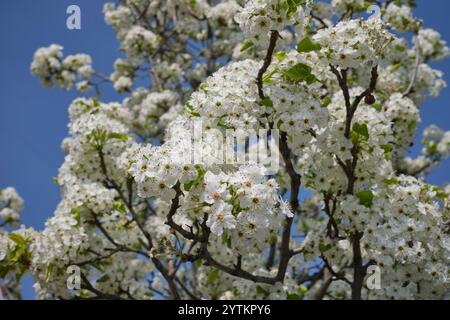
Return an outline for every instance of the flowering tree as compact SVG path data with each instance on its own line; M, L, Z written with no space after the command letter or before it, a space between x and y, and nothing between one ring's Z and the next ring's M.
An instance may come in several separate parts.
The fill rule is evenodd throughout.
M34 276L38 298L87 299L242 299L442 299L448 294L450 246L449 233L450 188L426 184L427 173L450 154L450 133L431 125L424 133L422 155L415 159L405 156L415 138L423 100L438 95L445 86L441 72L427 65L448 56L449 50L437 31L427 29L412 15L415 0L378 1L350 0L317 1L301 0L165 0L121 0L119 5L105 4L105 21L115 29L123 56L114 63L114 71L109 77L92 69L90 56L82 54L63 56L62 46L54 45L37 50L30 70L47 86L69 89L74 85L82 93L94 88L97 98L77 98L70 106L69 137L62 142L66 157L55 182L61 187L62 201L42 232L23 227L13 231L0 230L0 275L10 289L26 271ZM279 170L269 173L261 161L217 161L218 133L234 133L239 137L262 128L279 133L268 138L278 146L271 156L281 158ZM0 213L4 223L17 222L22 203L12 189L5 189L0 197L5 207ZM110 84L125 97L121 103L100 101L101 86ZM192 124L199 122L207 137L196 143L194 161L191 157ZM80 288L68 285L68 267L78 267ZM367 284L372 270L380 272L381 286L374 288ZM366 19L363 13L375 3L381 11ZM251 154L262 143L258 142L246 144ZM227 141L224 147L234 151L234 140Z

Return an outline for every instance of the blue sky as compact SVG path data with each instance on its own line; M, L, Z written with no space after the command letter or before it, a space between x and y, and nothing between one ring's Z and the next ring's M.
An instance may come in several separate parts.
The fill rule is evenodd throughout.
M37 229L42 229L47 218L52 215L59 201L59 190L52 180L57 174L64 157L60 145L67 133L67 107L77 94L74 90L67 92L60 89L47 89L42 87L38 80L30 74L29 68L34 51L38 48L53 43L62 44L65 54L86 53L92 55L94 68L105 74L111 74L114 60L119 56L118 43L112 29L105 24L102 12L103 1L81 0L16 0L14 1L2 1L0 5L0 123L0 187L14 186L25 200L25 209L22 215L22 222ZM426 26L438 30L446 40L450 42L450 22L448 16L450 0L418 0L417 15L425 20ZM423 107L421 128L433 123L446 130L450 130L450 88L447 88L439 98L427 101ZM81 7L82 30L71 30L66 29L66 9L71 3ZM430 176L430 182L441 184L450 180L450 161L447 161ZM26 278L23 282L23 298L34 298L31 278ZM445 79L450 83L450 58L436 67L446 73ZM106 85L103 99L110 101L121 99Z

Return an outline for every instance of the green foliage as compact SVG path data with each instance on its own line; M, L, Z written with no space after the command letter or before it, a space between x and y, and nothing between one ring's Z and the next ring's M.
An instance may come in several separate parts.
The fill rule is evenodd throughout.
M369 133L368 128L366 124L363 124L355 123L352 128L352 137L354 142L361 141L361 140L366 141L369 139Z
M243 52L253 47L254 46L253 42L249 41L251 40L245 40L240 50L242 52Z
M214 284L215 280L218 278L220 270L216 268L213 268L209 273L207 279L207 283L210 285Z
M321 49L321 45L320 44L315 42L309 37L306 37L300 41L297 46L297 51L300 53L306 52L317 51Z
M374 197L373 193L369 190L365 190L357 193L356 192L356 196L359 200L361 205L362 205L369 208L372 207L373 203L373 199Z
M302 63L298 63L289 69L284 71L282 71L282 73L287 80L291 82L306 82L307 84L311 84L317 81L317 78L311 73L312 69L311 67L307 65Z
M206 173L203 168L199 165L195 165L195 167L197 171L197 176L194 180L187 182L184 184L184 188L186 191L190 191L200 183L202 182L205 174Z

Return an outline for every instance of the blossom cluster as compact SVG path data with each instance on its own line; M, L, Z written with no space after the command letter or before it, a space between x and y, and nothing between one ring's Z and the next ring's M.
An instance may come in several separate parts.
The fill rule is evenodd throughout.
M254 45L260 47L267 46L270 32L273 31L281 32L289 26L294 26L299 37L303 35L304 31L304 27L308 18L306 12L310 1L298 0L289 1L279 0L252 0L247 2L242 10L235 17L248 41Z
M450 188L424 182L430 170L450 155L449 133L433 125L424 130L422 154L417 158L408 157L420 120L421 105L426 98L438 96L446 86L442 72L428 65L449 55L448 46L437 31L423 27L423 22L413 16L411 1L380 1L381 13L366 20L359 15L367 9L368 1L356 0L311 1L295 0L254 0L194 1L126 0L104 6L105 21L113 28L124 56L116 60L110 77L92 70L90 58L84 54L63 57L62 47L55 45L37 50L31 69L48 86L52 86L102 89L90 78L95 75L125 97L121 102L103 102L96 98L76 98L69 107L69 135L61 144L66 155L55 182L61 187L61 201L41 232L23 227L10 232L0 230L0 278L12 279L29 271L35 278L38 297L130 299L174 298L223 299L443 299L448 293ZM239 140L262 129L275 131L268 140L278 147L270 154L282 163L270 173L258 157L241 163L233 157L241 149L253 155L268 141L258 140L239 144ZM11 188L0 191L0 220L15 225L24 203ZM68 266L80 267L83 290L69 290L66 285ZM365 282L370 266L381 269L382 288L371 291Z
M31 67L32 74L39 78L44 85L51 87L59 86L68 90L72 88L76 84L78 90L82 92L87 90L90 84L89 82L93 72L91 57L85 54L68 55L63 60L63 47L55 44L53 44L48 47L38 49L34 55Z
M389 43L394 40L394 36L387 31L381 18L373 18L368 20L358 19L340 22L333 27L320 30L314 35L313 39L321 45L321 54L324 58L325 62L338 66L344 69L355 67L362 64L372 65L376 65L384 52L384 50Z
M5 227L17 227L20 221L20 214L24 207L24 201L13 187L7 187L0 190L0 296L4 299L16 299L20 298L20 276L23 272L20 266L12 262L12 258L18 258L21 256L13 253L17 251L17 244L14 240L19 241L15 237L10 235L5 229Z
M0 189L0 218L3 224L16 225L20 220L20 213L24 207L24 202L17 192L13 187L8 187L4 189Z

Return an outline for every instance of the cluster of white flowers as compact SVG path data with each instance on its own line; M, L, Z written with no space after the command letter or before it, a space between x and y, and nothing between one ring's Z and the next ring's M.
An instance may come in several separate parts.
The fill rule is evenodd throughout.
M450 155L450 131L444 131L435 125L431 125L431 126L425 129L423 138L422 143L424 147L422 151L424 154L432 157L437 160L442 159L448 158Z
M412 100L398 93L394 94L387 100L382 108L386 116L393 124L393 131L395 143L395 148L402 154L411 144L414 141L416 132L420 119L419 111Z
M133 79L135 75L136 69L135 64L131 63L127 60L119 59L115 60L114 67L115 71L111 74L111 81L113 82L115 90L120 93L125 91L129 91L133 85Z
M241 11L235 16L235 20L238 22L246 37L252 44L261 47L266 47L269 39L269 33L272 31L282 32L287 26L295 26L298 31L302 31L303 27L308 19L305 8L310 4L310 1L300 0L287 1L281 0L249 0Z
M335 65L344 69L356 67L363 64L376 65L384 52L387 45L394 40L394 36L387 31L382 20L378 17L367 20L359 19L339 22L335 27L319 30L312 38L322 46L321 55L325 63Z
M328 106L330 117L323 127L319 128L315 136L305 136L291 147L299 156L298 167L305 180L305 184L320 192L336 192L345 188L347 181L344 171L336 171L335 167L339 167L339 162L345 162L353 159L352 150L355 144L359 145L361 162L355 167L358 174L358 186L364 187L364 185L375 183L384 176L389 175L392 170L387 159L391 151L389 147L392 140L391 123L383 113L364 103L360 105L354 117L354 123L351 133L351 140L344 136L346 115L344 98L341 92L337 92ZM350 91L352 98L361 92L362 88L355 88Z
M406 156L416 135L422 101L446 88L442 72L427 65L448 56L449 50L437 31L422 28L422 22L414 17L409 1L380 1L381 14L366 20L356 17L368 8L369 2L361 0L306 1L300 0L250 0L198 1L126 0L104 6L105 21L114 29L125 57L116 60L110 78L92 70L88 55L63 56L62 47L55 45L37 50L31 69L46 85L69 88L77 82L80 90L92 84L91 76L98 76L126 97L119 103L80 98L69 105L69 137L61 144L67 155L55 181L62 189L62 200L41 233L24 227L11 233L0 228L0 275L12 279L30 270L35 278L38 297L129 298L159 298L240 299L268 299L329 298L407 299L444 298L448 292L450 187L442 188L423 182L432 168L450 155L450 134L432 125L424 131L422 155L415 159ZM270 173L263 165L264 154L241 164L234 156L242 150L254 155L267 141L238 141L262 129L271 130L270 142L277 140L279 149L270 151L282 164ZM0 223L16 224L23 202L10 187L0 192ZM66 286L68 265L80 266L85 290L69 291ZM382 269L382 290L368 290L362 281L372 265ZM327 279L327 267L334 271L333 278ZM311 197L302 195L306 188Z
M129 30L133 25L133 19L132 12L130 8L126 6L116 6L112 3L106 3L103 8L103 12L105 17L105 21L114 28L120 38L123 37L124 30Z
M319 129L326 126L328 119L328 112L327 108L323 108L320 101L320 85L316 81L318 77L322 77L318 68L314 67L314 75L311 71L317 59L316 55L307 57L295 51L290 51L275 61L268 72L271 76L267 85L267 92L270 97L272 106L265 113L273 113L274 122L277 123L279 129L292 135L295 144L305 138L305 133Z
M413 17L411 8L406 5L397 5L394 1L387 6L387 7L384 13L383 17L388 24L400 32L405 32L414 31L414 29L417 25Z
M4 189L0 189L0 296L4 299L17 299L21 296L20 291L20 278L24 272L23 267L18 262L26 252L26 248L19 245L23 239L20 235L12 235L6 231L6 227L17 227L20 221L20 214L24 207L24 201L13 187L8 187Z
M151 55L158 48L159 44L158 38L153 32L149 31L142 27L138 26L133 26L127 33L124 39L124 49L128 56L132 56L137 58Z
M365 4L365 0L332 0L331 2L331 6L340 14L344 13L350 9L352 9L356 11L359 11L364 8Z
M20 281L22 277L28 270L29 265L28 265L31 253L28 247L31 240L36 233L35 230L22 228L13 232L6 232L0 228L0 290L2 295L2 299L20 299L21 295L20 288Z
M445 220L438 202L442 192L411 177L401 176L374 191L373 198L350 196L340 198L335 218L338 222L341 230L350 234L357 230L365 230L361 243L363 258L381 268L383 283L381 290L366 290L365 295L371 299L408 299L441 298L447 293L449 282L447 265L450 248L448 238L441 228ZM332 266L345 265L345 261L351 261L351 246L348 240L333 240L326 237L326 225L318 226L319 233L309 233L302 246L306 257L313 259L318 255L323 255ZM330 295L345 298L350 297L349 287L343 282L330 288ZM352 273L346 273L347 279L352 279Z
M234 22L234 18L236 14L240 12L242 8L236 1L232 0L229 1L221 2L207 10L206 12L208 19L211 19L223 25L232 25Z
M219 126L233 128L250 129L258 127L258 119L266 112L265 107L258 103L258 90L255 81L255 75L260 67L260 63L250 60L244 60L244 61L232 63L221 69L203 83L197 92L193 93L187 105L189 112L196 116L198 115L211 127L217 127Z
M46 268L51 264L58 265L59 267L68 265L74 259L85 249L89 246L88 237L83 226L79 227L77 219L71 216L71 211L67 212L67 207L61 204L58 209L56 215L47 221L45 230L35 238L31 245L32 257L32 262L36 268L44 268L41 271L45 272Z
M177 103L179 98L175 92L167 90L160 92L149 92L143 88L139 88L130 95L124 102L125 107L129 109L130 123L130 127L142 137L156 136L163 133L164 129L171 120L173 120L173 115L179 114L175 111L182 109L181 105ZM173 109L173 113L169 111Z
M386 284L381 292L368 292L375 297L405 299L422 298L440 298L446 294L450 280L448 276L448 263L450 248L450 244L442 226L445 222L445 218L439 204L440 190L409 177L400 176L397 183L390 184L386 190L380 190L374 200L373 207L369 209L369 216L368 225L363 247L366 249L368 260L374 259L383 270L391 268L395 271L387 274Z
M450 54L450 50L447 46L446 41L442 40L440 35L437 31L427 28L429 29L423 29L419 30L415 43L419 48L421 55L426 59L432 59L437 61L441 60L446 57Z
M8 187L4 189L0 189L0 225L3 224L17 225L20 220L20 213L24 207L24 202L17 192L13 187Z
M31 72L41 80L44 85L51 87L58 86L70 90L75 83L80 93L86 91L90 85L90 79L93 73L91 57L89 55L83 54L70 55L63 59L63 47L55 44L53 44L48 47L38 49L34 55L33 61L31 65Z
M207 214L206 224L210 228L212 233L219 236L227 229L232 229L235 236L231 237L233 247L243 251L253 248L262 249L260 240L268 237L267 230L273 229L279 222L276 212L279 201L277 194L278 184L272 179L267 180L264 174L264 168L256 165L246 165L224 171L210 159L203 158L201 164L191 165L191 145L183 138L187 132L176 127L177 131L170 133L163 146L147 146L142 148L131 162L130 172L134 177L137 183L139 196L146 198L156 198L169 203L176 195L175 185L180 182L184 196L181 200L182 204L177 213L177 218L183 220L185 225L193 225L193 221L203 219L203 214ZM211 146L210 141L206 140L198 148L202 150ZM205 156L213 158L210 153L205 152ZM172 123L172 128L177 126ZM209 161L211 165L206 165Z
M96 279L95 284L98 289L102 292L113 294L117 292L125 291L132 297L138 297L141 299L147 299L152 298L152 294L148 289L148 284L146 281L142 281L150 272L154 271L153 266L147 261L136 258L136 255L129 253L119 253L114 257L109 265L105 269L101 276Z

